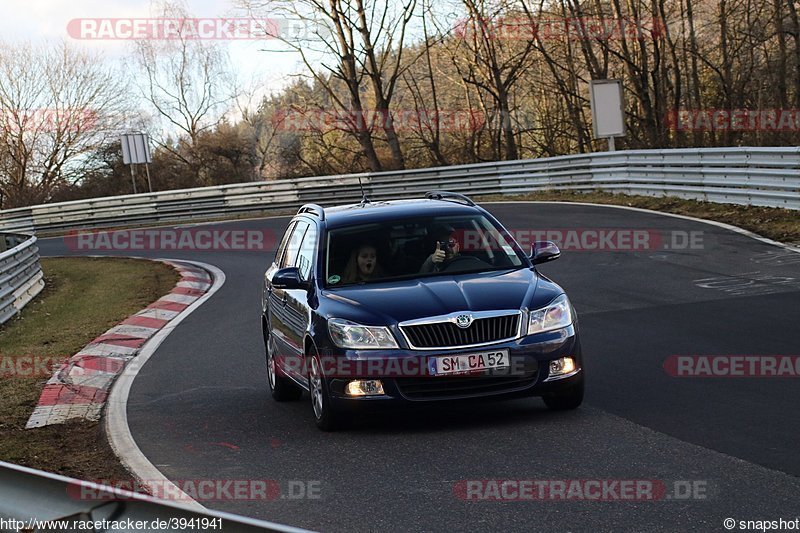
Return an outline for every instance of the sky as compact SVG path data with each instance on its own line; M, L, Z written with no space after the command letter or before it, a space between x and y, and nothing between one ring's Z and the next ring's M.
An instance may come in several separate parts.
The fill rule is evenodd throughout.
M124 40L91 40L74 38L68 31L68 23L74 19L129 19L151 17L151 4L149 0L3 0L2 16L0 20L0 39L8 42L29 41L36 42L47 39L67 41L77 46L102 54L103 58L111 63L123 61L133 48L132 42ZM279 47L275 41L268 42L252 40L221 41L228 51L240 82L248 90L263 93L279 90L288 80L288 75L301 71L302 67L296 54L289 52L271 52L259 51L267 47L274 49ZM187 4L190 12L197 18L214 18L235 16L233 3L228 0L189 0Z
M99 54L103 60L123 71L131 72L134 41L127 39L81 38L81 27L85 30L87 22L102 20L108 29L114 20L152 19L159 16L156 4L150 0L2 0L4 9L0 13L0 40L11 42L29 41L35 43L48 40L53 41L63 40L75 46ZM240 108L255 109L264 96L278 92L292 80L294 74L307 72L299 54L290 50L288 46L275 39L226 39L213 39L227 50L242 94L236 105L231 107L227 115L232 120L237 120ZM234 18L244 21L250 20L235 4L236 0L182 0L190 15L206 22ZM288 31L295 36L311 32L308 25L288 24L276 19L281 25L281 31ZM450 13L450 7L459 0L436 0L433 4L437 11L445 9ZM164 128L162 133L169 134L172 127L167 123L151 126L156 129ZM413 40L417 32L413 21L407 39ZM397 0L386 0L393 10L402 4ZM320 61L320 56L311 54L312 62ZM142 109L145 113L149 106L143 102ZM378 6L385 0L374 0ZM417 0L426 3L431 0Z

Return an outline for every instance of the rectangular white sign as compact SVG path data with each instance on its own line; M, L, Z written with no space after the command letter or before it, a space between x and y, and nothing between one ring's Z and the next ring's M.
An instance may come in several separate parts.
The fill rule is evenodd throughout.
M591 80L590 85L590 97L593 121L594 138L620 137L625 135L624 106L622 84L622 80Z
M124 164L139 164L152 162L149 146L149 138L147 134L141 133L132 133L121 135L121 141Z

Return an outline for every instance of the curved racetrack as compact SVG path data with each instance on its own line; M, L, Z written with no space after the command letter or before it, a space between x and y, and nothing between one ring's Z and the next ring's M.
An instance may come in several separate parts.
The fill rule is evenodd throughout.
M179 325L140 372L132 388L128 408L131 431L143 453L170 479L273 479L284 485L291 480L319 481L320 499L202 502L209 507L298 526L328 531L407 530L722 530L723 519L793 519L800 516L800 378L674 378L664 371L664 360L672 355L800 355L800 255L713 225L646 212L586 205L522 203L486 205L509 229L643 229L659 235L695 235L695 248L564 252L560 260L540 268L567 290L580 316L588 383L586 403L578 412L547 412L539 398L482 405L465 405L365 418L348 431L328 434L316 430L308 401L277 404L268 395L259 319L260 282L273 253L233 252L152 252L151 256L198 260L223 269L228 281L213 297ZM458 481L485 479L643 479L699 481L707 488L704 499L649 501L462 501L453 490ZM215 224L223 228L271 229L280 235L288 222L285 217ZM60 239L40 240L41 255L67 255L71 253Z

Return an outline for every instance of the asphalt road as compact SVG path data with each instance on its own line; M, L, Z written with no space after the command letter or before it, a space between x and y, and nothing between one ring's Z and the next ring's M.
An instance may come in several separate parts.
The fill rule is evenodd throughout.
M486 206L512 231L534 229L634 229L646 231L652 246L640 250L564 251L561 259L540 269L566 289L580 317L588 380L586 402L578 412L550 413L538 399L479 405L460 405L360 419L346 432L324 433L315 429L307 396L302 402L278 404L269 399L259 321L260 283L272 253L234 252L152 252L135 254L190 259L211 263L225 271L228 280L218 293L179 325L140 372L131 391L128 413L132 434L145 455L171 480L276 479L284 493L304 480L319 498L201 502L209 507L322 531L488 530L563 531L723 530L723 520L771 520L800 518L800 378L674 378L665 371L664 362L671 355L800 355L800 255L712 225L630 210L563 204L493 204ZM689 499L667 498L656 501L465 501L458 496L459 481L487 479L584 480L660 480L668 489L693 483L699 490ZM286 217L217 224L227 228L268 229L282 234ZM73 254L59 238L40 241L42 255ZM693 237L695 246L680 246Z

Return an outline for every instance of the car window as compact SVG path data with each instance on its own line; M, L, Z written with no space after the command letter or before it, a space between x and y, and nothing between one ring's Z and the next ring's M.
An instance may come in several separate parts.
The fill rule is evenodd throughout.
M310 223L300 220L296 224L286 245L286 249L280 262L278 265L279 268L284 268L290 266L295 266L299 249L306 231Z
M301 279L305 280L309 280L313 263L314 253L316 246L316 228L313 224L309 224L308 230L306 232L301 244L295 265L299 269Z
M505 231L480 214L417 217L337 228L329 231L324 258L326 286L330 287L433 275L486 271L522 267L525 263L524 257L515 250ZM442 251L440 261L434 261L432 257L438 246Z
M283 236L275 255L274 262L279 265L287 244L297 222L292 221L289 225Z

